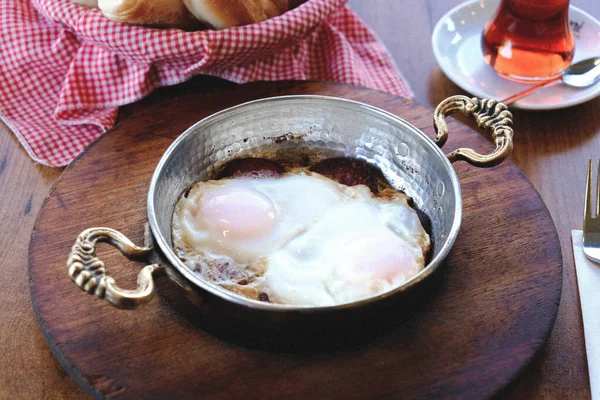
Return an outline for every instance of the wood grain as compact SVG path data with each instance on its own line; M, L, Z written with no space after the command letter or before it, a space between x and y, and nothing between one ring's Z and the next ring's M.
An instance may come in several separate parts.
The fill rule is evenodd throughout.
M582 399L591 397L580 308L570 235L571 229L582 229L583 201L586 165L589 159L597 159L600 154L600 97L584 104L563 110L542 112L520 110L515 112L515 147L512 159L534 185L549 208L559 234L564 260L563 294L555 327L542 354L506 395L512 398L571 398ZM446 96L466 93L444 76L435 62L430 42L434 26L447 11L461 3L461 0L392 1L374 0L366 4L361 0L349 0L350 4L367 23L377 32L392 54L413 89L417 101L433 107ZM571 0L571 4L600 20L600 2L593 0Z
M512 398L573 398L580 399L589 398L589 384L580 311L570 239L570 230L581 227L586 162L600 154L600 98L583 105L557 112L550 125L545 120L555 112L516 112L516 144L513 160L532 182L549 208L559 234L564 260L563 294L556 323L547 345L532 367L527 369L508 396ZM80 398L83 394L54 359L36 323L27 286L27 248L32 227L43 200L61 170L35 166L10 131L1 124L0 129L0 256L0 310L3 316L0 325L0 398L50 398ZM440 72L433 57L430 40L434 25L445 12L459 4L462 0L349 0L351 7L378 35L386 45L414 91L416 102L434 107L443 97L463 92ZM571 0L573 4L600 20L600 3L596 0ZM195 90L205 90L202 85L194 85ZM134 104L127 113L137 112Z
M28 289L27 270L27 247L36 216L45 197L53 181L57 179L61 171L33 164L28 156L5 126L0 123L0 261L2 269L0 277L0 349L0 398L40 398L67 399L81 395L81 391L61 367L52 354L38 328L32 308Z
M189 125L213 112L247 100L285 94L327 94L366 102L393 111L433 137L432 110L383 93L339 84L293 83L258 83L206 91L179 91L176 98L166 95L145 101L142 110L126 117L64 172L39 214L30 246L30 289L41 328L55 353L68 372L92 394L117 398L178 397L235 398L251 394L259 398L301 397L356 398L388 397L398 394L411 398L468 397L488 397L504 388L541 348L554 322L561 293L562 261L557 234L546 207L528 181L510 161L492 169L480 170L460 162L456 164L464 199L463 226L458 239L437 279L434 292L396 329L341 351L282 353L242 347L206 333L194 305L178 296L176 286L161 280L156 300L137 311L121 311L80 291L66 276L65 259L78 233L89 226L111 226L140 242L146 215L145 200L152 172L165 149ZM472 147L488 153L493 146L465 126L454 121L450 122L450 147ZM105 254L105 263L123 285L132 287L138 266L124 265L118 251ZM372 315L371 324L378 325L377 315Z

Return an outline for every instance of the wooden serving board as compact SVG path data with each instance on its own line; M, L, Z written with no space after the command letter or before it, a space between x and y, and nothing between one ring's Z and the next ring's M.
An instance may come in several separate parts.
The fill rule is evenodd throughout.
M121 112L119 124L94 144L62 174L40 212L31 240L29 272L32 301L42 330L50 346L66 370L83 388L96 397L133 398L398 398L480 398L500 393L542 347L553 325L557 313L562 283L562 258L557 234L549 213L536 191L511 161L490 169L478 169L463 163L455 164L463 192L464 214L460 234L446 262L438 289L406 320L393 330L360 345L334 351L294 353L274 352L241 346L204 332L197 311L165 276L158 279L157 296L148 304L135 311L120 310L81 291L67 276L66 258L78 233L92 225L116 228L141 245L146 214L146 198L151 176L160 157L174 138L199 119L224 108L253 99L286 94L319 94L337 96L366 102L397 114L433 137L432 110L381 92L335 84L297 82L257 83L238 86L216 82L213 90L197 92L193 83L160 91ZM104 246L99 254L121 287L133 287L140 265L127 261L115 250ZM486 153L493 149L491 143L460 121L450 121L449 151L456 147L471 147Z

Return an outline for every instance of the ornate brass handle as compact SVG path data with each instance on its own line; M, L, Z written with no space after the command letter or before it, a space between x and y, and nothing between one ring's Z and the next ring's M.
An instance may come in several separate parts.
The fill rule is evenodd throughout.
M479 167L491 167L497 165L510 156L513 148L513 142L512 115L505 104L489 99L470 98L457 94L446 99L438 105L434 113L434 124L437 135L435 139L436 144L440 147L444 145L448 137L448 128L444 117L456 112L461 112L466 115L474 117L480 128L492 129L492 137L496 145L495 151L488 155L482 155L471 149L465 148L460 148L447 155L451 163L462 160Z
M101 242L106 242L118 248L123 255L130 259L139 261L144 259L152 253L152 247L139 247L133 244L129 239L119 232L113 229L100 227L87 229L80 234L73 246L67 262L68 273L71 279L83 290L100 298L105 298L111 303L119 308L132 309L149 302L154 294L153 272L162 272L163 268L158 264L147 265L139 272L137 280L137 288L133 290L127 290L119 288L112 277L108 276L104 263L96 255L96 243Z

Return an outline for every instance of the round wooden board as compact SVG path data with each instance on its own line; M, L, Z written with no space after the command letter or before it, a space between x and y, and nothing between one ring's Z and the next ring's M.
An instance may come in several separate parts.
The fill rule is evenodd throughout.
M553 325L561 296L562 258L557 234L549 213L534 188L511 161L490 169L478 169L463 163L455 164L463 192L464 214L460 234L446 262L443 278L436 292L398 328L362 345L330 352L310 353L273 352L244 347L202 331L194 308L167 278L159 278L156 298L137 311L120 310L81 291L67 276L65 261L77 234L91 226L108 226L119 230L141 244L146 216L146 197L151 175L163 151L184 130L198 120L221 109L253 99L286 94L322 94L363 101L397 114L433 137L432 110L384 93L343 85L314 82L258 83L236 86L215 81L214 90L198 92L193 82L180 87L160 90L148 98L122 110L118 125L94 144L64 172L41 209L31 240L29 269L31 293L39 324L52 350L69 374L93 396L121 398L343 398L479 398L497 394L524 368L545 341ZM460 121L450 121L449 148L470 147L488 153L493 145ZM110 272L123 287L133 287L139 265L125 261L116 250L102 249L100 253Z

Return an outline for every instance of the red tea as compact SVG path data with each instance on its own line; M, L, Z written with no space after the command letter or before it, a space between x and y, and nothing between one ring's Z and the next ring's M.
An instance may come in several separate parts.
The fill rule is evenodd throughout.
M486 63L490 65L500 74L510 79L522 81L530 81L551 79L559 74L571 64L575 45L568 18L569 0L502 0L500 5L495 15L486 25L483 32L482 45Z

